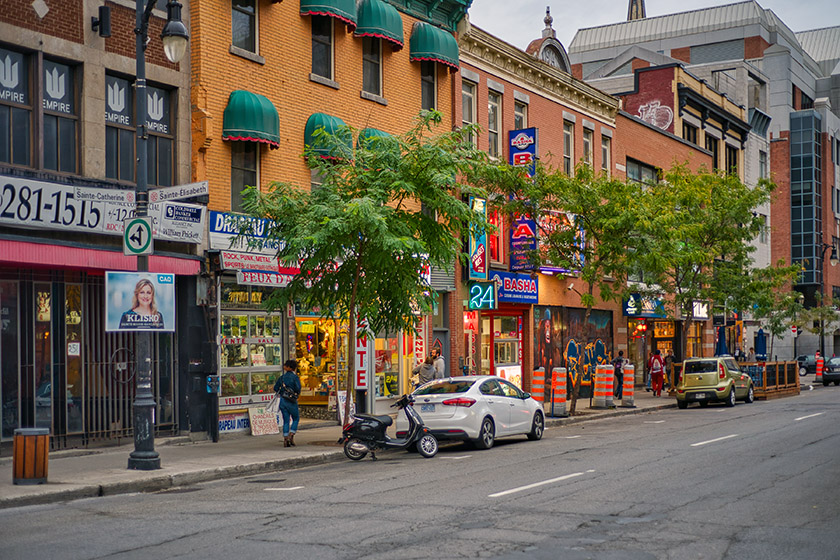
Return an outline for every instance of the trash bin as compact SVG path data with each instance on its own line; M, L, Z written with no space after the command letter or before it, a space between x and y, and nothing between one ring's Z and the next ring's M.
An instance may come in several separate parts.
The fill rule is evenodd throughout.
M42 484L47 482L49 441L49 430L45 428L20 428L14 430L13 451L13 485L27 485Z

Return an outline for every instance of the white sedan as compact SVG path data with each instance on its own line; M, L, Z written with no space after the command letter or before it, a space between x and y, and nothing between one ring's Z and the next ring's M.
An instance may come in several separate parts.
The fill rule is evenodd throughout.
M539 440L543 436L545 421L542 406L529 395L508 381L496 376L464 376L436 380L426 383L414 391L414 408L421 416L425 424L438 439L461 440L471 441L480 449L488 449L493 446L496 437L526 434L529 440ZM407 421L401 414L397 420L396 432L399 437L407 430Z

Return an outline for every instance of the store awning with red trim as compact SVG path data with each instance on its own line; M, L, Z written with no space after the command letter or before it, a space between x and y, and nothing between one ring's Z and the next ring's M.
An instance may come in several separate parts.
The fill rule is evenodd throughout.
M12 265L16 267L44 267L68 269L96 270L137 271L137 256L125 256L122 252L42 243L36 243L8 240L0 240L0 265ZM201 265L201 260L194 258L184 258L156 255L150 255L148 259L149 271L187 276L198 275Z
M454 70L459 70L459 48L457 42L452 34L428 23L418 21L413 27L410 39L410 61L434 61L448 66Z
M300 15L318 15L336 18L353 27L357 25L357 13L355 0L300 0Z
M355 37L373 37L383 39L391 43L395 50L401 49L404 45L403 22L397 9L391 5L381 0L362 0L358 5L358 24L354 32Z
M264 96L243 90L237 90L230 93L228 104L224 112L222 138L229 141L242 141L266 143L272 148L279 148L279 116L276 109L269 99Z

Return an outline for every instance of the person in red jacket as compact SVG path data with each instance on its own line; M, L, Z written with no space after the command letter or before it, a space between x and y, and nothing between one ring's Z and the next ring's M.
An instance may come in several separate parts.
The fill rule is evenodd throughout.
M651 376L651 383L654 396L661 397L661 393L664 381L664 372L665 366L664 361L661 356L661 352L658 348L648 362L648 366Z

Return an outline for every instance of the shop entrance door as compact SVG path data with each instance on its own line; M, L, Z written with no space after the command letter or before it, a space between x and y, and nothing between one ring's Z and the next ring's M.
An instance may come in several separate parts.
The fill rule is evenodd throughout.
M481 343L479 373L483 375L498 375L521 387L522 369L521 365L522 315L503 315L499 314L487 315L482 314L480 327L481 337Z

